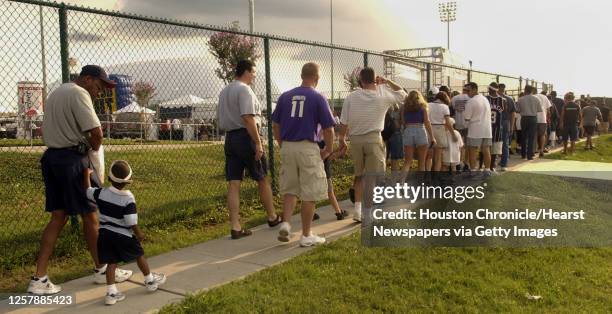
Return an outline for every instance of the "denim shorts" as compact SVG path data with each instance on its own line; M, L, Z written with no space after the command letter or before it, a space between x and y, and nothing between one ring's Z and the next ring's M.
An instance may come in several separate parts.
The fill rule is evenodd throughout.
M427 133L424 125L407 125L403 133L403 146L420 146L429 144Z

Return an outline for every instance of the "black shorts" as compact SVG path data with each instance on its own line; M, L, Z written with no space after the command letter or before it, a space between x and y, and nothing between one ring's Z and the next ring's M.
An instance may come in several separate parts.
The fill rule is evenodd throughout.
M130 262L145 254L140 243L134 236L130 237L102 228L100 228L97 242L97 246L99 263L104 264L108 263L113 264L121 262Z
M583 126L585 134L588 136L590 136L594 135L596 127L594 126Z
M265 152L259 161L255 161L255 144L251 139L246 129L238 129L226 133L225 143L224 148L226 160L225 167L226 180L243 180L245 168L249 173L249 174L254 181L259 181L266 177L268 169L267 158L266 160Z
M325 173L326 173L326 179L330 179L334 176L333 175L331 167L331 160L328 158L327 158L323 160ZM323 141L317 142L317 143L320 149L324 149L325 147L325 142Z
M45 207L47 212L58 210L63 210L69 215L78 215L92 212L96 210L95 204L88 201L86 197L86 190L84 184L84 169L89 166L89 159L87 155L83 155L73 150L67 149L55 149L51 148L46 150L41 159L41 166L45 189L46 205ZM92 186L101 186L94 175L92 176Z

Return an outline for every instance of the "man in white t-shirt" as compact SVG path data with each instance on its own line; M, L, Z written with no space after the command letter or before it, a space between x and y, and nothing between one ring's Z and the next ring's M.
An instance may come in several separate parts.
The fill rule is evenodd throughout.
M491 110L489 101L483 96L478 93L478 84L471 82L465 85L470 99L467 103L464 113L464 117L468 129L466 145L468 148L468 155L471 170L477 167L476 160L476 152L479 147L482 153L485 166L485 171L490 172L491 158L490 150L492 142Z
M462 94L455 96L451 99L451 106L454 110L455 114L455 129L460 133L463 143L465 143L467 139L467 133L468 129L464 117L464 113L466 105L470 98L468 95L468 91L465 86L463 89ZM469 167L468 162L466 159L466 151L464 146L462 146L461 151L461 161L464 162L464 168L466 171Z
M547 118L549 115L549 111L552 106L552 104L545 94L547 93L543 91L543 94L538 94L535 87L532 92L539 100L542 111L537 113L537 134L538 150L540 158L544 155L544 150L545 144L547 140L547 129L548 125L547 122Z
M346 97L341 112L339 136L340 151L345 152L347 147L346 138L347 132L350 137L351 143L351 155L354 167L355 213L353 219L361 223L361 208L363 188L362 183L362 177L367 173L384 173L386 168L386 159L385 146L381 134L384 127L385 114L389 108L397 103L403 103L407 95L400 86L393 82L384 78L375 76L373 68L366 67L360 71L359 78L361 89L352 92Z

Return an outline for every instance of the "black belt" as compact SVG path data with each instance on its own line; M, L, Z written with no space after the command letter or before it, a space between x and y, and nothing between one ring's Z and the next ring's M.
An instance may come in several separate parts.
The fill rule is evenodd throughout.
M236 129L225 132L228 134L235 133L243 131L246 131L246 128L238 128L240 129Z
M90 149L89 146L83 143L82 144L68 147L60 148L48 148L51 150L68 150L76 152L83 155L87 154Z

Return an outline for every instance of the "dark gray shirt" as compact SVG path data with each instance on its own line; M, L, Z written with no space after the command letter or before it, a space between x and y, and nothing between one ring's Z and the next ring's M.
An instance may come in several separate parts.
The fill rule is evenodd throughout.
M538 112L542 112L542 108L540 104L540 100L536 96L532 95L527 95L520 98L519 99L516 104L517 106L517 110L521 115L522 117L531 116L536 116Z
M596 125L596 121L599 117L600 121L602 117L601 112L597 107L589 105L590 106L587 106L582 109L583 121L583 125L586 126L594 126Z

